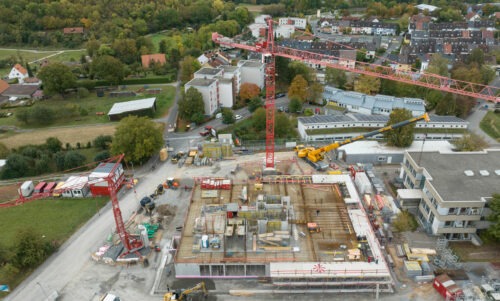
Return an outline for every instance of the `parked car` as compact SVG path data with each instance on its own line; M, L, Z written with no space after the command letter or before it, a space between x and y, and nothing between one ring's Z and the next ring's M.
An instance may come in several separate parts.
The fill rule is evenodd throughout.
M286 94L284 93L277 93L275 96L275 98L281 98L286 96Z
M236 115L235 116L235 120L239 120L242 119L242 116L238 114Z
M210 131L206 130L208 131L201 132L199 133L202 137L206 137L206 136L210 135Z

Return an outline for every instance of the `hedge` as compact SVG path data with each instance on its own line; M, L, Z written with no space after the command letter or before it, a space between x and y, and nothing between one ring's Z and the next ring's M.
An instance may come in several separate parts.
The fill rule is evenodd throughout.
M157 84L162 84L172 82L175 78L176 74L170 74L161 77L147 78L138 78L124 79L119 85L134 85ZM77 82L77 86L86 88L90 90L94 87L112 86L108 81L102 80L85 80L85 82ZM93 83L93 87L89 89L92 85Z

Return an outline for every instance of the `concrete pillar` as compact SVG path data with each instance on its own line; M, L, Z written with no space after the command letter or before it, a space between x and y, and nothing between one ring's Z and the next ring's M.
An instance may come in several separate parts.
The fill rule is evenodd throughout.
M376 300L379 300L379 283L377 283L376 286Z

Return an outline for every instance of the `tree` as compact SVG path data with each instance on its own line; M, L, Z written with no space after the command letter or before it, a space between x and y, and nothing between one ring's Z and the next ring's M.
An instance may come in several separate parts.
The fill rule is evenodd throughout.
M308 84L307 82L302 75L297 75L292 81L289 88L288 93L289 98L293 98L294 97L298 98L301 102L305 102L307 95L307 90Z
M50 243L49 241L45 240L41 233L31 228L24 228L19 232L17 236L17 240L16 244L14 248L14 256L13 261L15 266L20 269L26 269L33 268L37 266L41 263L54 251L54 247Z
M36 123L43 125L47 125L53 122L55 118L54 113L54 111L50 108L42 105L39 105L35 106L29 110L30 120L31 120Z
M452 142L458 151L478 151L488 147L488 143L484 140L484 138L472 132L465 134L461 137L462 138L457 139Z
M456 109L456 102L454 98L450 93L446 93L444 97L438 103L435 108L435 113L438 115L455 115Z
M225 124L231 124L235 122L235 119L233 111L227 108L223 108L222 111L222 122Z
M250 112L254 112L257 109L263 106L264 104L264 103L260 97L257 96L252 98L251 99L248 105L248 109Z
M252 124L254 128L258 131L261 131L265 129L266 127L266 110L263 108L258 108L252 115Z
M117 59L126 64L131 64L139 59L139 54L136 43L135 39L115 39L112 45L112 48Z
M477 64L477 66L481 67L484 63L484 53L482 49L480 48L476 48L471 51L471 52L467 57L466 62L467 60L467 64Z
M180 63L180 67L181 73L180 78L183 84L189 81L193 78L193 73L202 67L201 66L200 64L194 57L190 56L186 56Z
M293 131L290 120L287 115L282 113L279 113L275 115L275 137L280 138L285 138L289 136Z
M28 124L30 120L29 121L30 117L29 110L27 109L23 109L25 110L19 110L15 115L17 120L18 120L26 124Z
M354 90L361 93L368 94L375 94L379 92L381 84L380 79L378 78L362 74L359 77L355 82L354 85Z
M50 152L54 154L61 150L62 150L62 143L58 138L54 137L50 137L46 139L46 143L45 144L47 148Z
M292 97L291 99L290 97L289 108L290 113L294 113L301 112L302 110L302 103L300 99L296 97Z
M20 154L12 153L7 157L5 166L2 169L2 178L5 179L18 178L26 176L30 174L30 163L26 157Z
M310 83L313 81L314 77L313 73L310 67L305 64L305 63L298 61L291 61L288 65L288 73L284 75L288 77L288 83L290 83L297 77L295 76L301 75L303 79L304 79L308 82L306 83Z
M101 79L108 81L111 85L118 85L122 81L125 76L125 69L123 63L119 60L111 56L105 55L94 58L92 62L90 68L90 72L92 76L96 78Z
M50 64L43 67L37 75L43 82L43 89L45 94L49 95L57 93L64 95L65 90L76 87L76 78L69 67L57 62L55 62Z
M241 84L239 95L240 99L246 101L258 96L260 93L260 89L256 84L250 83L244 82L246 83Z
M500 240L500 193L495 193L497 194L493 194L492 199L488 201L488 206L490 209L492 213L487 217L489 221L493 222L492 223L488 229L488 233L493 236L496 240Z
M345 85L347 81L347 77L345 71L343 70L327 67L326 69L325 76L325 80L327 84L336 86L336 87L340 89L345 89L344 85Z
M444 76L448 76L448 60L437 53L436 53L432 55L428 68L426 70L427 73L430 73Z
M179 111L179 115L182 119L190 121L195 121L191 119L196 113L200 113L205 111L204 107L204 103L202 94L194 87L190 87L186 92L183 97L178 103Z
M426 108L429 110L433 110L437 105L439 103L443 96L441 91L433 90L429 90L426 97Z
M387 144L390 146L403 147L407 147L411 145L414 139L414 130L415 124L411 124L402 127L385 132L384 135L387 140ZM411 112L405 109L395 109L391 112L387 126L395 124L412 118Z
M67 151L64 157L64 168L67 169L72 169L81 166L85 163L86 159L84 155L77 151Z
M307 99L311 102L318 103L322 104L323 102L322 96L323 90L323 85L317 82L312 82L307 90Z
M111 147L111 154L116 155L124 153L126 161L135 162L142 162L154 154L156 154L163 145L164 144L162 130L157 124L147 117L130 116L122 119L116 129Z
M110 158L110 154L108 150L104 150L96 154L93 160L95 162L103 161L109 158Z
M87 53L91 58L98 54L99 49L101 45L102 44L98 41L94 39L90 39L86 44L86 47Z

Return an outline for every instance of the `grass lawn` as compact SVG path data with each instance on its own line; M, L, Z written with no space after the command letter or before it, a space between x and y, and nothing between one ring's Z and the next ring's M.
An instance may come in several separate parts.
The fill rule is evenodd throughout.
M14 207L0 209L0 225L3 233L0 237L0 245L9 249L15 246L16 242L16 237L19 230L30 228L35 229L40 235L44 235L47 241L57 241L60 245L65 241L80 227L108 202L109 198L99 197L101 198L67 199L48 199L40 200ZM7 280L9 276L0 267L0 283L10 285L11 290L30 274L28 273L21 273L9 282ZM0 298L4 297L6 293L1 293Z
M127 101L151 97L157 97L157 111L153 117L157 118L165 115L172 104L175 96L175 87L162 85L162 94L152 95L140 94L133 97L119 97L115 98L107 97L97 97L95 92L90 92L89 96L80 99L75 95L67 96L63 99L56 97L37 103L33 106L42 105L59 112L64 111L79 111L83 109L89 113L85 116L70 116L75 114L65 117L58 113L58 118L54 120L52 124L45 126L34 124L25 124L19 121L15 118L16 110L21 110L24 108L6 109L0 110L0 112L14 112L13 116L5 118L0 118L0 126L15 126L21 128L36 128L77 125L109 123L109 119L106 114L110 110L114 103ZM131 90L136 91L143 86L127 86L125 90ZM97 115L96 112L104 112L104 115ZM155 85L149 85L150 88Z
M491 137L497 141L500 141L500 114L489 111L480 123L480 128Z
M500 243L486 243L482 246L478 247L468 242L450 242L450 246L453 251L459 256L461 261L486 262L500 262Z

